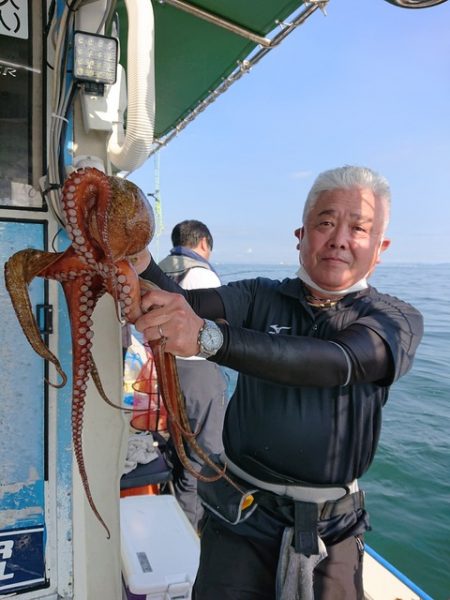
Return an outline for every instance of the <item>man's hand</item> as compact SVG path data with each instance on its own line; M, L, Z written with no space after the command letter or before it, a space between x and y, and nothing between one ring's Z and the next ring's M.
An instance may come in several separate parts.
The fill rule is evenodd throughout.
M146 270L150 263L152 258L150 252L147 247L137 254L128 256L126 257L130 262L138 274L139 274Z
M142 296L141 304L143 315L137 319L135 326L138 331L142 332L147 341L153 341L162 337L166 337L165 350L175 355L186 357L195 355L199 352L198 341L198 333L204 322L192 309L185 299L181 295L160 290L152 290Z

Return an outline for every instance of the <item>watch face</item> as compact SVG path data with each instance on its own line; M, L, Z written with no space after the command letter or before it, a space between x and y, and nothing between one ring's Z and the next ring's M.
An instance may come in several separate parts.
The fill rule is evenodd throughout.
M219 349L222 343L222 334L220 330L214 326L214 327L206 326L202 333L201 342L204 350L211 351L215 351Z
M221 331L217 325L213 321L205 320L205 324L203 329L199 337L200 349L199 356L211 356L217 352L222 345L223 341L223 336Z

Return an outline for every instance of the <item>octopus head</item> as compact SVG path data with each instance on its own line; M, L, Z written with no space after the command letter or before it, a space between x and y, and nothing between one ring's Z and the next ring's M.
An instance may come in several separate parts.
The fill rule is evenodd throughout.
M92 237L101 248L107 246L109 255L113 262L117 262L127 256L136 254L145 248L150 242L154 235L155 225L154 213L148 200L140 188L131 182L114 176L108 176L110 194L106 214L100 219L96 211L90 212L90 222L89 227Z

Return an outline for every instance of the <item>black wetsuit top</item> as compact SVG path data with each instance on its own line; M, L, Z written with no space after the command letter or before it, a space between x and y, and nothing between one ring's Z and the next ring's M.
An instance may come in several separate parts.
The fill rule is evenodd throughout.
M275 483L343 484L363 475L373 459L380 434L382 408L388 398L389 386L411 368L415 352L423 332L422 316L412 306L394 297L380 293L373 287L346 296L332 308L314 309L306 302L304 286L299 279L286 279L282 282L261 278L236 282L211 290L182 290L162 274L153 262L142 275L166 290L182 293L201 317L213 319L226 319L227 324L219 324L224 334L224 345L211 360L240 371L237 388L229 403L224 426L224 445L227 456L242 469L260 479Z

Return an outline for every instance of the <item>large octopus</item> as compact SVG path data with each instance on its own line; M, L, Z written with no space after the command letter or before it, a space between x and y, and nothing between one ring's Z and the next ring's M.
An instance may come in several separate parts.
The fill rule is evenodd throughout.
M86 496L95 515L110 536L108 528L97 510L90 491L82 449L82 429L87 380L91 376L102 398L114 407L104 392L91 351L93 334L91 317L98 300L107 292L113 297L118 307L118 312L128 323L133 323L142 314L140 297L152 285L140 279L128 257L143 251L151 240L154 232L154 217L151 207L142 191L131 182L114 176L108 176L93 167L74 171L65 182L62 193L62 208L71 245L63 252L46 252L34 249L26 249L13 254L5 264L5 281L19 322L31 346L43 358L53 363L62 380L55 388L65 385L67 378L56 356L50 351L41 338L28 295L28 285L36 276L57 280L62 284L68 306L71 328L73 357L72 416L72 435L74 452ZM162 397L168 413L169 430L184 467L197 477L208 481L223 475L234 487L238 487L208 456L198 445L190 428L177 375L174 356L164 352L164 338L151 343ZM194 470L185 452L183 440L192 446L195 451L218 475L207 479Z

